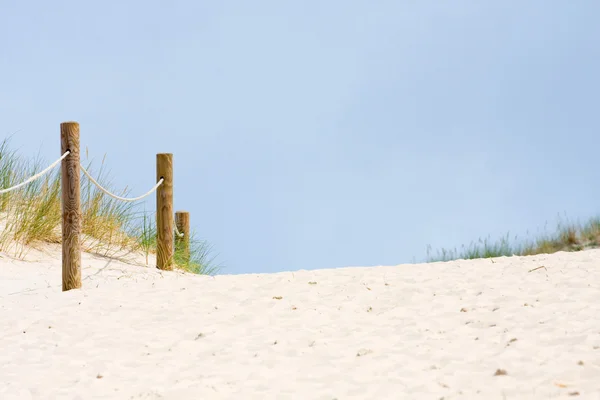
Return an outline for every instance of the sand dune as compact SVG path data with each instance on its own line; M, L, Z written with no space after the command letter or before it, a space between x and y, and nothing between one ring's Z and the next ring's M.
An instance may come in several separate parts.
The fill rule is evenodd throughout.
M61 293L60 254L57 247L19 262L3 254L0 260L0 399L414 399L535 399L558 398L600 399L600 250L575 253L383 267L362 267L249 275L198 276L176 272L165 272L84 254L83 289Z

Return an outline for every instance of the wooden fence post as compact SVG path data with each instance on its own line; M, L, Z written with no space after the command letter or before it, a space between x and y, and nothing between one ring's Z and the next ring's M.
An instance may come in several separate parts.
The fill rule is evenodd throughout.
M80 125L76 122L63 122L61 126L61 156L67 151L71 153L61 161L62 209L62 290L67 291L72 289L81 288L81 215L80 192Z
M157 156L157 182L162 178L164 180L157 190L157 268L164 270L173 270L174 242L173 200L173 155L169 153L159 153Z
M183 262L188 263L190 262L190 216L189 212L183 211L178 211L175 215L175 222L177 229L183 236L181 237L178 235L175 236L175 244L176 252L178 252Z

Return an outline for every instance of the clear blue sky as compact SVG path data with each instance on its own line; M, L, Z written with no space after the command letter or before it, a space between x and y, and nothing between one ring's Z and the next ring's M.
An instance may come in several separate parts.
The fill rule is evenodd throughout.
M459 246L478 238L543 229L547 221L552 229L560 212L577 221L600 214L600 110L600 1L503 0L493 1L211 1L2 1L0 7L0 133L6 136L18 130L11 143L26 155L39 153L50 162L60 154L59 123L72 119L81 123L83 144L98 161L105 153L116 185L131 187L133 196L144 192L155 183L155 153L174 152L176 208L191 211L193 228L213 245L226 273L259 272L365 265L390 265L424 260L428 243L434 248Z

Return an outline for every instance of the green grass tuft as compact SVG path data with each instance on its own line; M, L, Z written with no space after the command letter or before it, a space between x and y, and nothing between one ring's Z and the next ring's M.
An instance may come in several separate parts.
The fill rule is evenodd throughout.
M490 258L506 256L523 256L541 254L549 254L561 251L573 252L600 247L600 218L593 218L584 224L574 223L569 221L563 222L560 218L556 230L550 234L542 234L532 240L521 240L516 236L511 240L508 234L494 241L489 238L481 239L467 246L463 245L460 249L447 249L443 248L433 253L431 246L427 247L426 262L447 261L462 259L471 259Z

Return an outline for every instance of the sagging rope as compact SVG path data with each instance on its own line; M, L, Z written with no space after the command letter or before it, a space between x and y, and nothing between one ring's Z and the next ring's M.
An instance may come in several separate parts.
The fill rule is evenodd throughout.
M159 181L150 191L141 196L133 198L125 198L114 194L110 192L104 188L87 172L85 168L81 165L80 167L84 173L98 188L111 197L115 198L115 199L128 202L132 202L140 200L148 196L158 189L158 188L164 181L163 177ZM174 230L176 235L180 238L184 237L184 233L180 233L175 222L174 224Z
M151 194L158 189L159 186L165 181L162 177L157 184L145 194L134 198L127 198L116 195L110 192L99 184L88 172L81 164L80 166L81 169L88 178L102 191L109 196L121 201L132 202L143 199ZM24 186L40 178L55 167L70 154L70 151L66 151L61 157L41 172L14 186L0 190L0 194L4 194ZM184 237L184 233L180 233L175 222L174 224L174 230L176 235L180 238Z
M19 188L38 179L45 174L51 170L55 167L65 158L70 154L70 151L66 151L60 158L44 170L37 174L31 177L25 181L19 184L9 188L3 189L0 190L0 194L7 193L11 191Z
M81 169L88 178L102 191L109 196L122 201L128 202L132 202L140 200L148 196L154 192L164 181L163 177L159 181L152 189L143 195L133 198L127 198L116 195L110 192L104 188L88 173L85 168L81 165Z

